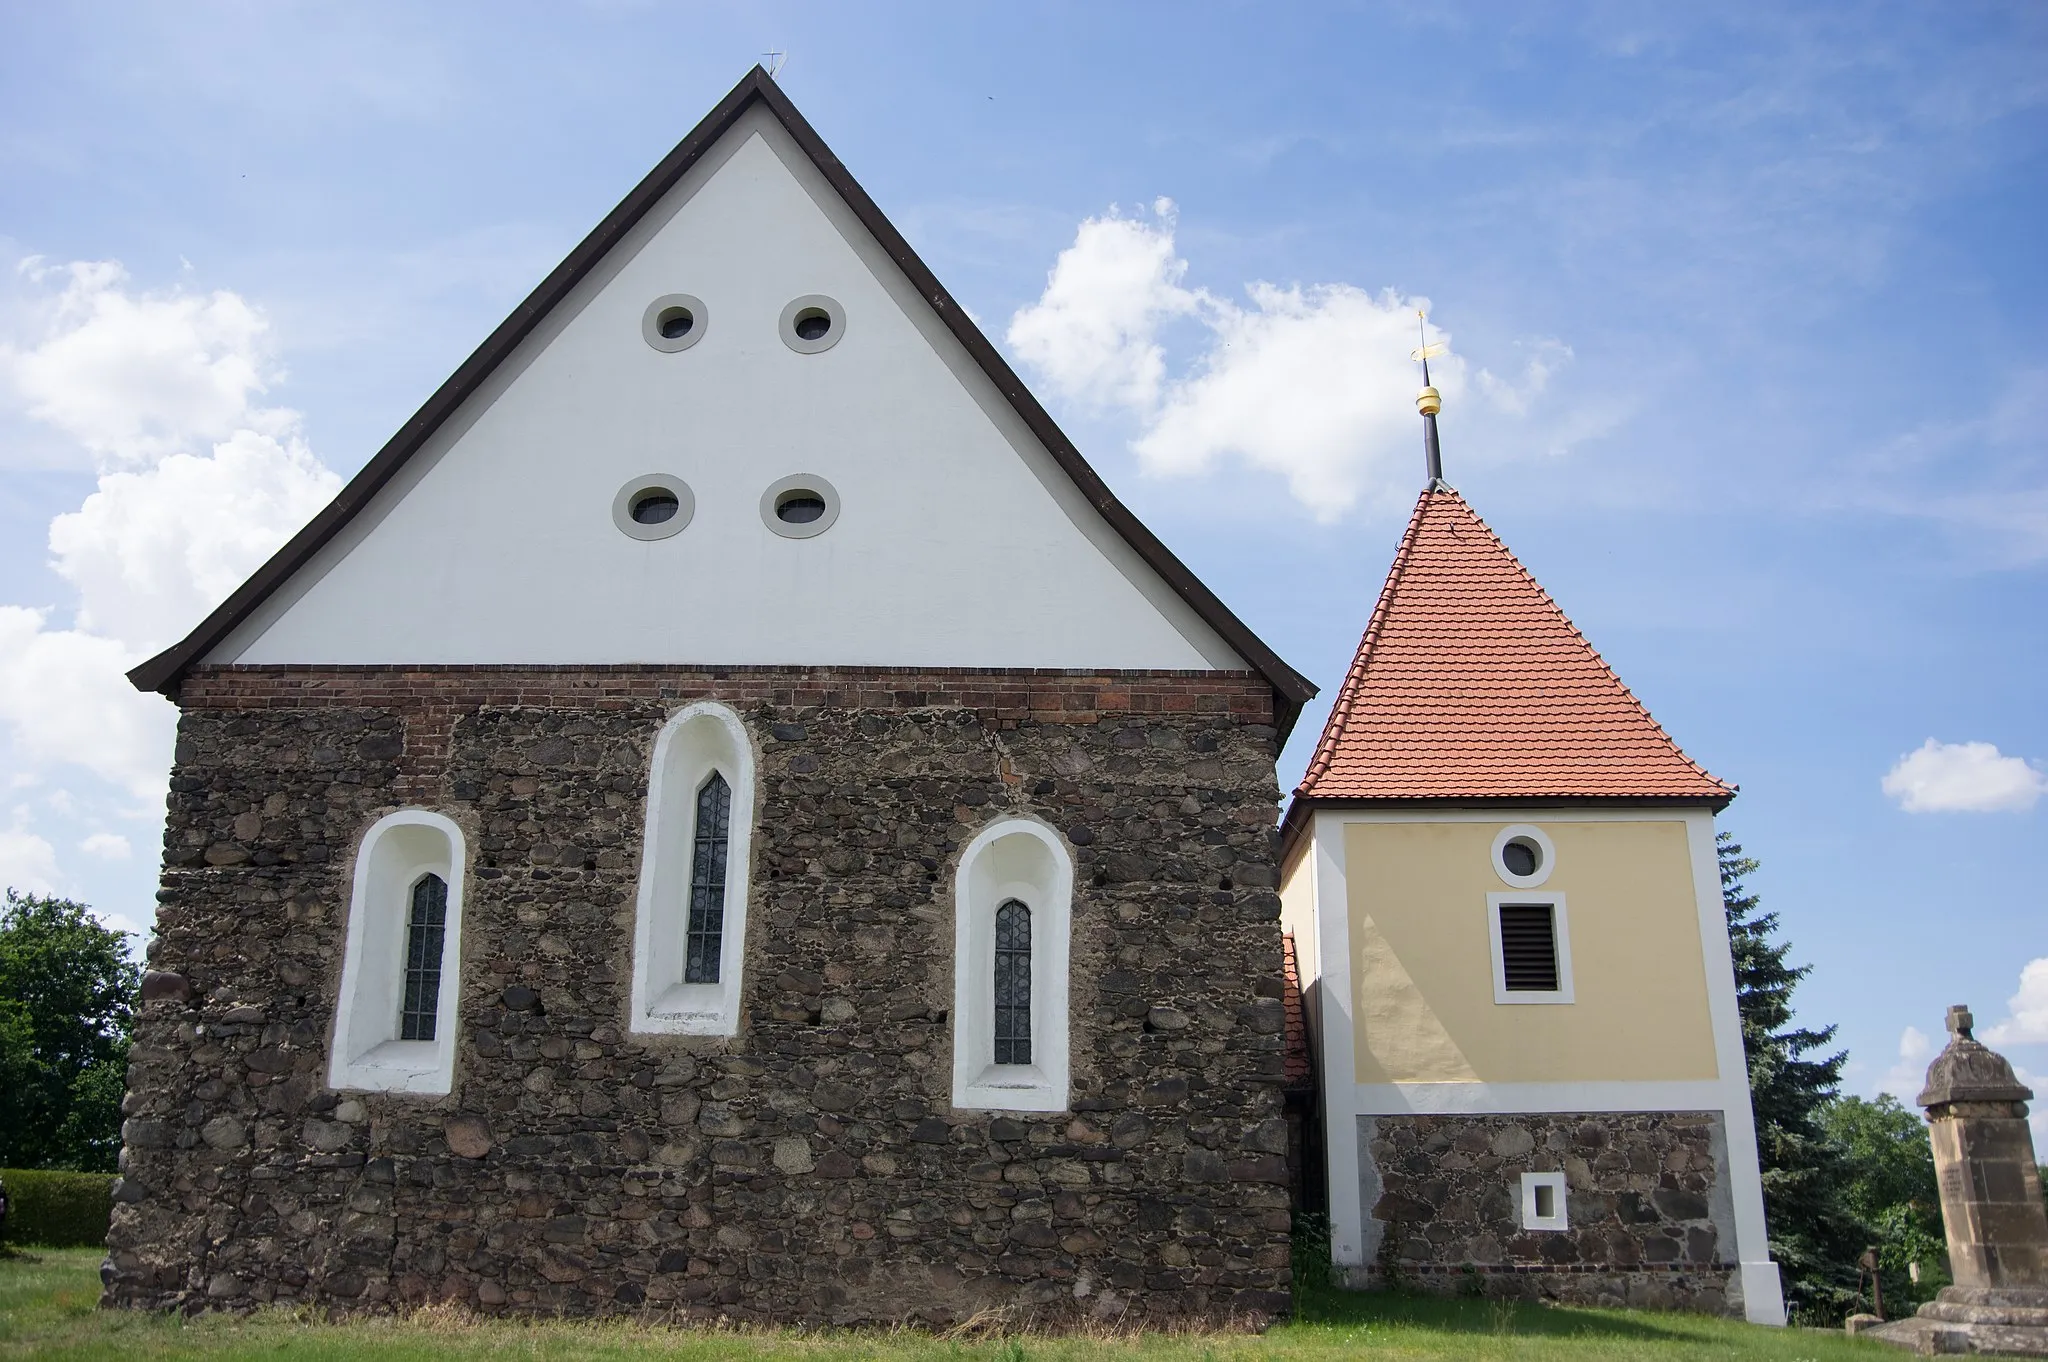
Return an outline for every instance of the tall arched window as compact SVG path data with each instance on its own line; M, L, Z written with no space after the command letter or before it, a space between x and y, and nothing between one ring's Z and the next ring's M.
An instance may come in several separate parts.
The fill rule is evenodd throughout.
M755 759L750 736L736 712L722 704L704 700L684 707L666 722L656 740L650 766L641 872L636 909L630 1027L634 1032L712 1035L737 1034L744 958Z
M729 783L715 769L697 793L692 851L692 871L684 980L688 983L715 984L719 981L725 901L731 799Z
M447 906L447 883L439 876L429 872L412 886L407 938L406 960L400 1040L432 1042L436 1037Z
M994 1062L999 1065L1027 1065L1031 1064L1031 915L1029 907L1018 899L1008 899L998 908L995 920L993 984Z
M1057 832L1032 818L1012 816L987 825L963 849L955 881L955 937L953 1033L953 1106L966 1110L1065 1111L1069 1101L1068 977L1074 869L1069 851Z
M441 1094L452 1090L461 970L461 936L465 843L460 826L442 814L422 809L402 809L378 819L365 833L354 864L340 994L330 1054L329 1081L334 1088Z

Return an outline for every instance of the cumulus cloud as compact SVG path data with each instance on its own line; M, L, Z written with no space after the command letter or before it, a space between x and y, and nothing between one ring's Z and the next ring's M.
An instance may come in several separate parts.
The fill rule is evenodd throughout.
M56 267L31 258L20 269L36 285L62 280L62 288L35 308L43 333L33 346L0 348L0 361L31 416L67 434L100 460L136 464L189 448L193 442L221 439L248 425L272 433L294 418L288 411L255 407L253 400L281 375L266 354L267 324L257 310L234 293L132 292L125 289L126 272L118 262L78 262Z
M54 849L46 839L18 828L11 830L0 830L0 888L11 888L22 893L48 894L57 892L58 872Z
M2020 757L2002 755L1996 746L1987 742L1942 743L1930 737L1921 747L1901 757L1883 779L1882 790L1908 812L1970 812L2023 811L2031 809L2048 787L2048 774Z
M1908 1025L1903 1029L1899 1044L1897 1061L1876 1085L1876 1091L1890 1094L1909 1106L1924 1086L1926 1071L1933 1052L1932 1042L1927 1034L1914 1026Z
M2017 992L2008 1000L2008 1017L1985 1030L1982 1037L1990 1044L2048 1044L2048 956L2029 961L2021 970Z
M127 860L133 852L127 838L118 834L101 832L89 835L80 842L80 849L87 854L103 860Z
M38 809L66 816L102 802L74 779L80 772L108 783L130 809L152 810L160 801L173 743L175 713L162 698L136 693L123 675L138 662L184 634L332 496L340 480L306 448L298 412L260 401L280 375L261 310L231 291L137 290L117 262L84 262L54 267L32 259L19 271L30 293L7 320L10 340L0 346L0 396L12 396L20 412L64 439L100 472L95 492L49 525L50 565L77 593L67 613L44 603L0 605L0 713L14 785L38 789ZM18 819L4 853L42 885L58 879L55 849ZM83 854L113 860L129 853L124 836L98 832L78 846Z
M1189 266L1174 253L1175 208L1171 200L1162 197L1153 204L1153 220L1123 216L1117 208L1080 224L1074 245L1059 253L1040 301L1017 312L1005 336L1013 351L1063 397L1099 406L1122 405L1148 411L1157 404L1165 376L1165 354L1156 336L1162 322L1194 312L1204 299L1180 285Z
M1413 399L1420 380L1409 353L1418 341L1417 314L1429 301L1388 290L1375 293L1347 284L1247 284L1241 301L1187 286L1188 262L1175 251L1176 214L1171 200L1159 199L1147 216L1110 212L1084 221L1054 264L1041 298L1016 313L1005 336L1012 349L1059 397L1099 409L1120 407L1142 423L1132 447L1147 473L1196 476L1231 458L1282 477L1294 498L1319 518L1331 521L1361 501L1404 501L1415 484L1419 437ZM1465 359L1449 352L1432 364L1432 377L1449 401L1470 390L1504 414L1522 416L1571 353L1562 344L1539 343L1522 376L1509 381L1484 370L1469 377ZM1179 321L1196 324L1203 349L1177 377L1170 375L1164 332ZM1449 334L1431 326L1428 340L1449 345Z
M152 652L181 636L335 494L340 480L316 460L294 433L284 439L242 428L214 447L210 455L173 454L144 471L108 473L77 511L58 516L48 531L55 569L79 591L77 625Z

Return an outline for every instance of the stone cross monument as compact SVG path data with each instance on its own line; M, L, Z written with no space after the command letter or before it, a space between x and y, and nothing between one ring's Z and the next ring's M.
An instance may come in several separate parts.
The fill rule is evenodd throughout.
M1954 1282L1911 1318L1871 1330L1866 1334L1931 1354L1989 1353L2048 1356L2048 1219L2026 1113L2033 1092L2019 1083L2009 1062L1972 1038L1973 1016L1965 1006L1952 1006L1948 1014L1949 1045L1934 1059L1918 1102L1927 1112Z

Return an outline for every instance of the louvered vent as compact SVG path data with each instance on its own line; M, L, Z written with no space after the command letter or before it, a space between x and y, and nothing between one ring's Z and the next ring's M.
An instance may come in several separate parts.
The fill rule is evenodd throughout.
M1558 992L1559 981L1553 906L1548 904L1502 904L1498 909L1505 990L1535 992Z

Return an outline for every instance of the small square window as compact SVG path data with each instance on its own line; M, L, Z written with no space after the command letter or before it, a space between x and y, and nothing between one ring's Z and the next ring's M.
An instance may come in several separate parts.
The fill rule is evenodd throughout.
M1568 1228L1565 1175L1561 1172L1529 1172L1521 1175L1520 1185L1521 1223L1524 1229L1535 1231L1562 1231Z

